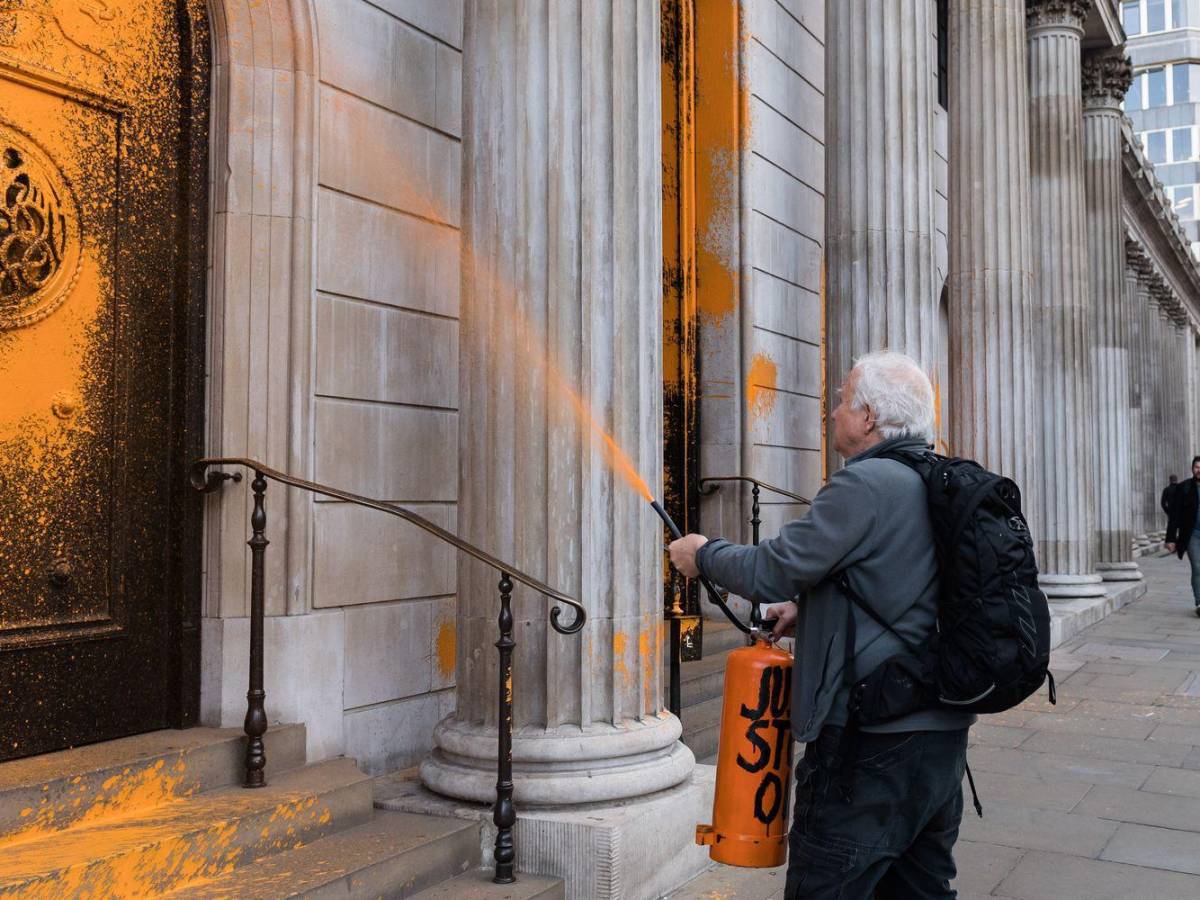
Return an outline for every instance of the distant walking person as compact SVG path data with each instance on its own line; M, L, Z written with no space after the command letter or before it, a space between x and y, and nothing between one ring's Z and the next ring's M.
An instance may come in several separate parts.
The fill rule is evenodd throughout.
M1185 483L1177 485L1169 498L1164 494L1164 499L1169 501L1166 547L1168 551L1177 553L1180 559L1187 553L1191 567L1191 582L1196 615L1200 617L1200 529L1197 521L1200 511L1200 456L1195 456L1192 462L1192 478Z
M1170 507L1172 498L1178 486L1177 482L1178 480L1176 475L1172 474L1169 477L1169 483L1163 490L1160 499L1160 505L1163 512L1170 517Z

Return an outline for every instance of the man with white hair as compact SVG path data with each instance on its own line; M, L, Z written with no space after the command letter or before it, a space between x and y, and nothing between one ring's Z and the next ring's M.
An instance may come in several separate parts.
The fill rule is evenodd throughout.
M953 851L963 810L962 785L968 729L975 716L943 709L923 709L881 725L862 727L844 761L842 735L848 716L849 689L843 677L848 615L854 615L854 667L865 674L910 645L926 643L935 630L938 605L938 568L924 482L912 468L881 453L927 450L934 440L934 394L928 378L915 361L900 353L880 352L861 357L847 377L833 416L835 449L847 460L817 495L807 516L784 526L778 537L752 547L690 534L670 544L671 561L687 577L702 573L736 594L775 604L764 611L777 636L796 633L791 722L795 739L808 745L796 768L797 798L790 837L786 898L953 898ZM889 625L887 629L851 603L838 584L843 576Z

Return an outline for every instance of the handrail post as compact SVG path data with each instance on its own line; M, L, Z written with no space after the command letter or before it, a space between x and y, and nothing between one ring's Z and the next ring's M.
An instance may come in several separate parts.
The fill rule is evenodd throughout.
M760 512L760 486L758 482L752 480L752 504L750 524L752 531L752 542L756 547L760 541L760 527L761 523ZM757 628L761 626L762 620L760 605L757 601L751 599L751 628Z
M515 642L512 637L513 619L511 608L511 595L513 584L508 572L503 572L499 585L501 608L498 621L500 636L495 645L499 652L498 694L499 702L496 801L493 814L493 821L497 829L494 853L495 867L494 884L508 884L514 882L515 851L513 831L517 816L513 803L512 742L513 708L512 657Z
M671 577L669 581L672 594L672 606L668 613L669 635L669 685L668 710L678 718L681 714L681 618L684 613L680 600L680 590L675 578Z
M760 487L758 481L752 481L752 516L750 522L752 529L752 543L757 546L760 541L760 527L761 523L760 514Z
M248 542L252 556L250 632L249 688L247 694L248 705L244 726L247 737L245 788L260 788L266 785L265 772L266 758L263 737L267 730L267 720L264 704L264 557L266 548L269 543L264 534L266 525L265 494L268 480L257 469L251 485L254 497L254 505L251 518L252 536Z

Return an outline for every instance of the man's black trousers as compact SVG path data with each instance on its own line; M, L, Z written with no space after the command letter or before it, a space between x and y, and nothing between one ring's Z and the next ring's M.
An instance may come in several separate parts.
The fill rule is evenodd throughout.
M968 730L876 734L860 733L855 741L852 787L846 802L845 771L837 756L841 729L827 728L806 749L796 768L797 788L794 820L790 832L786 900L919 900L956 897L949 884L957 873L952 854L963 811L962 787Z

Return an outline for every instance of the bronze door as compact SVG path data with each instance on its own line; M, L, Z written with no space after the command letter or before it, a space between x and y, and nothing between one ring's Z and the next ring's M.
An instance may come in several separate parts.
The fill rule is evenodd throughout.
M196 708L197 505L182 489L185 460L196 444L201 380L204 146L207 116L207 49L202 0L0 0L0 760L186 723Z

